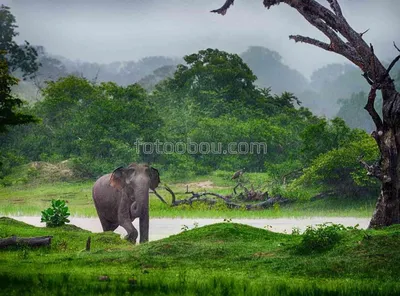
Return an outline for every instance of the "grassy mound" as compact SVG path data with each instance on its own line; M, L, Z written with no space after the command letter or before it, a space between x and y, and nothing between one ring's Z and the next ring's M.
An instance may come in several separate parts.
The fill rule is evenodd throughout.
M303 240L303 235L286 235L235 223L221 223L198 228L161 240L139 245L133 245L121 239L115 233L93 233L69 226L54 229L38 228L7 218L0 218L0 237L54 235L51 247L32 249L27 247L0 250L0 290L7 295L35 294L57 294L64 295L87 294L120 295L128 292L137 295L355 295L392 295L400 293L400 254L398 247L400 240L400 227L391 227L380 231L342 230L340 242L321 252L305 254L297 251ZM92 240L92 248L90 252L83 251L88 235Z

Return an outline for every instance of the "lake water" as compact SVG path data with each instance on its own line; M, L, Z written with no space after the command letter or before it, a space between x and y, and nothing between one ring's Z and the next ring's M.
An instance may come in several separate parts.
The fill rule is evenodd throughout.
M309 225L316 225L326 222L330 222L347 226L354 226L358 224L360 228L367 229L370 219L366 218L338 217L311 217L309 218L288 218L266 219L232 219L231 222L245 224L255 227L267 229L276 232L287 233L291 233L294 227L299 228L302 232ZM196 224L199 227L211 224L224 222L222 218L218 219L205 219L201 218L197 219L175 218L154 218L150 220L149 241L158 240L181 232L183 227L194 228ZM98 218L69 217L71 223L83 229L93 232L102 232L101 224ZM40 222L40 216L10 216L11 218L36 226L44 227L46 225ZM122 235L126 235L126 232L121 226L114 231ZM138 220L134 220L133 224L139 230Z

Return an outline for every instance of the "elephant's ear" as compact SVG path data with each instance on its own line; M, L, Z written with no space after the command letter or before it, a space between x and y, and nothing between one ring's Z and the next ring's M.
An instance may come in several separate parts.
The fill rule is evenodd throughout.
M128 168L120 167L116 169L115 169L112 174L110 178L110 185L115 188L119 190L120 190L129 183L127 177L135 170L132 168Z
M155 190L159 184L160 183L160 179L158 170L152 167L151 166L149 175L150 177L150 189Z

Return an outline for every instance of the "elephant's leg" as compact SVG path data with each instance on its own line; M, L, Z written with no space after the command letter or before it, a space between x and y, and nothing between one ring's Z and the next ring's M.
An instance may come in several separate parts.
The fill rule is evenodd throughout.
M118 223L113 223L104 218L100 216L99 218L103 229L103 231L113 231L118 227Z
M149 239L149 217L148 208L147 211L142 207L140 207L138 203L136 201L134 202L133 202L130 208L131 219L134 220L135 218L139 218L140 241L140 243L147 242Z
M124 220L119 223L127 232L127 239L133 243L135 244L138 236L138 232L129 219L125 219L127 220Z

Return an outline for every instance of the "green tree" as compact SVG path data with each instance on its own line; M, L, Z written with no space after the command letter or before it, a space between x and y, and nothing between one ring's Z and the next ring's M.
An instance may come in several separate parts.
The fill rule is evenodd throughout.
M7 62L2 58L0 56L0 133L6 132L8 127L16 125L24 124L38 121L31 115L25 114L18 109L23 105L23 101L16 97L11 94L11 86L18 84L18 79L12 77L9 73Z
M346 124L343 119L337 117L330 121L323 118L319 119L316 123L308 125L301 133L300 136L302 140L302 145L301 150L304 164L309 164L318 156L332 150L338 149L344 146L348 143L355 140L360 139L362 132L359 130L351 130Z
M303 174L298 180L294 181L293 186L301 184L303 186L314 186L319 187L323 191L329 191L333 190L341 195L366 197L366 195L377 194L379 187L377 180L371 178L366 175L364 169L360 164L358 160L360 156L363 156L365 161L372 163L377 161L379 156L379 152L374 142L373 138L363 131L359 135L359 139L347 142L339 148L322 153L312 160L310 166L305 169Z
M10 11L10 8L4 5L0 5L0 58L4 59L4 56L9 66L9 71L13 72L19 70L24 78L31 76L38 70L39 66L37 59L38 54L34 47L31 46L27 41L22 45L18 45L14 39L14 38L20 34L14 30L19 27L16 24L16 20Z
M84 172L88 175L97 175L122 164L137 160L150 161L154 155L140 154L135 148L134 143L138 139L145 141L154 141L157 137L157 131L162 124L144 89L138 85L130 85L126 87L119 86L114 83L103 83L97 85L83 78L69 76L50 83L43 93L45 99L34 107L43 119L43 126L51 142L48 146L52 148L46 150L47 156L42 154L43 160L55 153L62 159L74 158Z
M256 88L254 84L256 77L245 63L241 59L237 54L231 54L215 49L207 49L184 57L186 65L179 64L173 78L168 80L164 85L173 92L184 98L188 98L194 101L207 116L216 117L228 113L232 110L241 108L247 105L255 103Z

